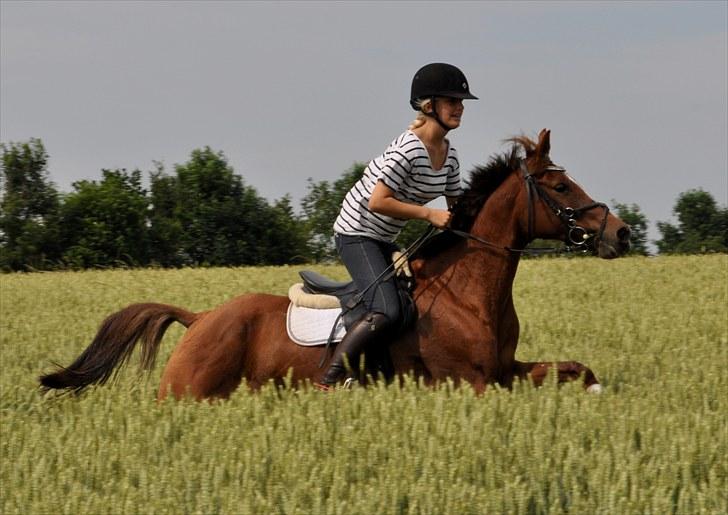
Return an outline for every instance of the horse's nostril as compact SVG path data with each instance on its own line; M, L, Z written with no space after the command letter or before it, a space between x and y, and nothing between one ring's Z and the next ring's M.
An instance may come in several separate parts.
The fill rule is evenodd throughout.
M624 226L617 231L617 235L620 241L623 242L627 242L630 240L631 234L631 230L629 226Z

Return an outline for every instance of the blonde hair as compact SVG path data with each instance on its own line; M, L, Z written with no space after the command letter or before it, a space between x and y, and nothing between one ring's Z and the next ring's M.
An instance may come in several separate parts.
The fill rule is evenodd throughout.
M414 130L422 126L426 123L427 117L424 113L426 108L431 105L431 98L419 99L421 100L416 101L416 105L419 110L417 117L411 123L408 128L408 130Z

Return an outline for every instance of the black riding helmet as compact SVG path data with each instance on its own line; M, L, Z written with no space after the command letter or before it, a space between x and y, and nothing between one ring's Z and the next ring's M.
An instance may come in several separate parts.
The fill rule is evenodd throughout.
M433 113L424 113L431 116L446 130L451 130L439 118L434 111L434 97L447 97L463 99L478 99L470 93L467 79L460 69L447 63L431 63L420 68L416 73L412 81L410 104L414 110L420 111L417 102L424 99L431 99L433 104Z
M470 93L468 83L464 74L456 67L452 65L444 63L432 63L424 66L416 72L412 82L410 103L414 110L419 110L416 104L418 100L439 96L466 99L476 99L478 98Z

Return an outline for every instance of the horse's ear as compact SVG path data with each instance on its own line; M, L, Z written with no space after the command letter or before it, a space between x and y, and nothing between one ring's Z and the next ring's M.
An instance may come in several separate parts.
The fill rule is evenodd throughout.
M545 157L549 155L550 149L550 130L544 128L540 131L538 143L537 147L537 151L540 156Z

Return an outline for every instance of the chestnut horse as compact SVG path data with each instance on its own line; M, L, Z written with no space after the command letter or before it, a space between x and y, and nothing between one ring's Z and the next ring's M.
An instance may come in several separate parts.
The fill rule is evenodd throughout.
M528 379L540 386L549 369L556 369L559 383L582 378L587 391L601 391L601 387L592 371L578 362L522 362L514 359L520 330L512 296L512 287L522 250L533 238L558 239L587 247L602 258L613 259L629 250L630 228L609 212L607 206L593 201L571 177L550 160L550 131L542 130L536 142L524 136L511 138L512 149L473 171L466 189L453 211L452 230L438 235L409 260L417 284L413 293L419 315L416 323L398 336L389 348L396 375L411 373L430 385L444 380L467 381L480 393L492 382L509 387L515 379ZM176 307L155 303L133 304L106 318L92 343L70 366L39 378L43 387L79 391L92 384L106 382L130 356L137 341L141 339L142 367L152 368L164 331L174 320L189 328L172 353L163 373L157 397L161 400L171 393L177 398L189 394L196 398L227 398L244 379L253 390L272 380L281 385L289 374L294 385L319 380L325 369L318 366L322 348L297 346L288 337L286 327L287 297L264 294L243 294L210 311L195 313Z

